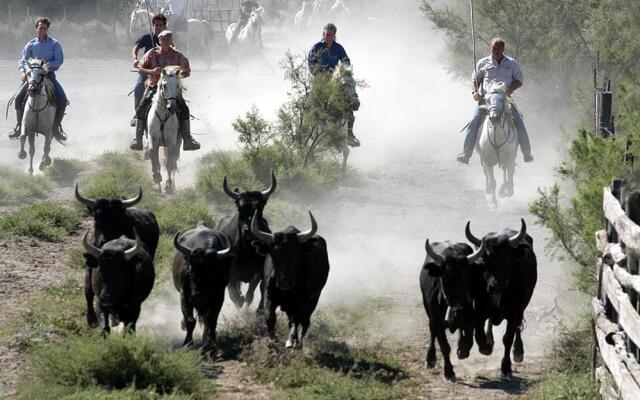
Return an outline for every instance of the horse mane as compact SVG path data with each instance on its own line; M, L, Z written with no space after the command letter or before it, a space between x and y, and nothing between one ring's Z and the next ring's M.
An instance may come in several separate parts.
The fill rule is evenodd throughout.
M45 73L48 73L48 63L44 62L41 60L37 58L29 58L26 62L26 63L30 69L35 67L42 68Z
M504 82L496 81L491 81L487 92L491 92L495 91L496 92L500 92L506 94L507 92L507 87L505 83Z

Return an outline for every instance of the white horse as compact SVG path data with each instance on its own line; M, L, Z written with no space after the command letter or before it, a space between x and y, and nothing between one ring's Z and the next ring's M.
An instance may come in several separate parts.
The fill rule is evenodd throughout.
M25 110L22 120L21 129L20 144L21 148L18 154L19 159L25 159L27 154L24 148L26 140L29 139L29 150L30 160L29 173L33 175L33 159L35 151L35 137L37 132L45 136L44 153L39 169L42 170L51 164L51 160L49 156L51 141L53 136L53 128L56 105L54 99L54 88L53 84L46 76L48 70L48 66L43 60L33 59L27 60L28 94L28 99L26 103Z
M518 143L517 132L512 116L512 103L507 94L505 83L493 81L489 85L488 91L484 98L487 115L483 123L477 144L476 144L485 176L486 184L486 194L491 196L493 203L497 204L496 193L495 195L496 181L493 171L494 165L499 165L503 171L503 181L499 193L500 197L508 197L513 195L515 160Z
M253 10L247 23L238 34L236 40L239 45L247 45L253 47L259 46L261 41L261 26L264 9L261 7ZM237 22L236 22L229 25L226 31L226 39L228 44L231 44L231 41Z
M177 100L182 94L181 69L177 66L168 66L162 69L157 91L153 98L147 118L147 129L151 146L150 155L152 166L153 179L161 191L162 177L160 171L159 150L160 146L165 146L165 167L168 175L165 185L165 193L173 193L175 189L174 174L177 169L177 163L180 153L182 139L178 133L179 127L179 121L176 113L177 109Z

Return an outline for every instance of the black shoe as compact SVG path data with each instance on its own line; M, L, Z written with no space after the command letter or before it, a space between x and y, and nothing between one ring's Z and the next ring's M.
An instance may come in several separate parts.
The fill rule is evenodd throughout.
M136 151L141 151L143 148L142 137L137 137L131 142L130 147L130 149Z
M531 153L523 154L524 162L528 163L533 161L533 157Z
M199 150L201 146L199 142L198 142L190 136L192 135L188 135L183 138L183 150L186 151L190 151Z
M21 133L21 128L19 125L8 135L9 139L16 139L20 137Z
M135 115L131 120L129 124L130 124L131 127L135 127L136 126L137 118Z
M471 156L470 154L462 153L460 153L457 157L457 161L466 164L468 164Z
M349 135L347 139L348 145L351 147L359 147L361 144L359 140L353 135Z
M67 139L67 137L63 130L62 131L61 127L58 129L54 129L53 137L59 142L62 143L66 141Z

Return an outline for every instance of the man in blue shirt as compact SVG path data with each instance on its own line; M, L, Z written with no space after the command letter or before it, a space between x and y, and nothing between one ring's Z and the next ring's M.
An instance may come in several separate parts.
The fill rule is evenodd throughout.
M24 106L28 89L26 70L26 61L31 58L43 60L48 64L48 71L47 78L50 79L54 86L54 92L56 99L56 113L54 119L53 136L59 141L65 141L67 138L62 129L61 124L68 101L65 93L62 87L56 79L55 73L60 67L64 61L62 48L58 41L47 34L50 24L49 18L43 17L39 17L35 23L37 37L28 42L23 49L18 65L23 83L16 95L15 104L17 119L17 125L13 132L9 136L9 138L18 138L21 133L21 123L24 111Z
M339 62L350 66L350 60L345 51L342 45L335 41L337 31L337 27L332 23L328 23L323 29L322 40L314 45L309 52L307 59L310 72L314 75L321 73L333 73ZM355 118L352 111L357 111L360 104L354 89L353 92L355 98L351 105L350 115L347 120L348 136L348 144L352 147L359 147L360 143L353 133L353 129Z
M143 55L159 44L158 34L167 28L167 20L165 16L161 14L157 14L153 18L151 22L153 26L153 36L150 31L142 35L137 39L132 50L133 64L133 68L138 68L140 61L138 58L138 54L141 49L144 49ZM143 74L139 74L134 89L134 112L137 110L143 95L145 88L145 81L147 77ZM136 123L136 118L135 114L130 123L133 128Z

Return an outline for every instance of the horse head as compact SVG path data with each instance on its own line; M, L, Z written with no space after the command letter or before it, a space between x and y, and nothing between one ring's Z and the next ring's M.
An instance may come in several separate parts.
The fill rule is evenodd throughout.
M260 7L251 11L250 22L253 25L259 24L261 23L264 10L262 7Z
M34 59L29 59L27 62L28 71L27 69L28 89L29 95L32 96L40 92L45 77L48 72L48 64L44 60Z
M494 122L498 121L503 117L505 110L508 106L506 85L502 82L493 81L489 85L487 92L484 98L489 116L490 120Z
M182 95L181 70L179 66L168 66L163 68L158 85L158 89L160 96L164 101L167 109L170 113L175 113L177 110L177 98Z

